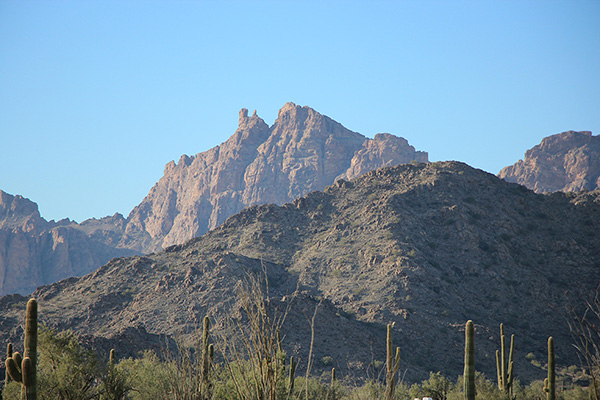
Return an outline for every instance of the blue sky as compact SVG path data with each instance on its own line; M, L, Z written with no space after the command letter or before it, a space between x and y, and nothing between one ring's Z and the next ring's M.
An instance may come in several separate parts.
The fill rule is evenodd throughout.
M309 106L367 137L383 131L404 137L419 150L428 151L431 160L459 160L493 173L523 157L524 152L544 137L567 130L589 130L600 133L600 1L218 1L41 1L1 0L0 11L0 189L35 200L46 219L103 217L118 212L127 215L161 176L166 162L207 150L224 141L236 130L239 108L255 110L270 125L287 101Z

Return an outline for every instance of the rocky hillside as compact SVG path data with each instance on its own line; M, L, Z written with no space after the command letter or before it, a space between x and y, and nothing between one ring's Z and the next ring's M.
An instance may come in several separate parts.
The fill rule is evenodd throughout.
M593 190L600 188L600 136L594 136L588 131L577 132L569 131L547 137L543 139L541 143L526 152L524 160L520 160L516 163L501 170L498 176L506 181L519 183L539 193L559 191L570 191Z
M40 315L44 323L62 329L71 328L102 348L117 347L120 354L132 354L145 347L159 347L164 334L190 338L205 314L212 316L218 332L222 316L240 314L234 299L235 287L248 274L268 270L271 304L279 308L292 304L284 331L284 348L305 363L311 334L307 320L321 298L316 325L316 371L332 367L328 356L343 377L373 376L373 362L385 359L385 324L394 323L394 337L402 352L402 369L407 380L424 378L431 369L454 377L462 373L464 322L470 318L476 323L476 368L491 377L495 374L495 350L499 347L498 326L503 321L508 334L516 334L515 374L523 381L545 376L524 357L530 352L543 362L547 336L555 336L559 365L577 363L565 320L560 313L567 299L577 302L600 283L600 192L542 195L457 162L394 166L373 171L351 181L340 180L322 192L314 192L282 206L271 204L246 208L203 236L153 255L115 259L88 276L45 286L33 293L40 303ZM26 299L16 295L0 299L0 330L3 342L10 340L20 343L22 317Z
M132 250L118 249L106 244L104 239L98 240L84 232L70 220L54 221L47 221L40 216L37 204L20 196L13 196L0 190L0 295L11 293L30 293L39 286L73 276L85 275L107 262L112 258L135 254ZM117 226L118 214L107 222L111 229ZM93 230L99 232L99 224Z
M415 161L427 161L427 153L417 151L404 139L388 134L378 134L372 140L345 128L340 124L308 107L301 107L288 102L280 111L276 122L270 127L254 113L250 118L246 109L240 111L239 126L233 136L220 145L191 157L183 155L177 164L171 162L166 165L164 175L126 219L120 214L100 219L89 219L79 224L68 220L52 223L41 219L36 204L17 196L18 202L27 203L23 213L13 218L0 213L0 227L4 240L0 241L0 295L11 293L30 293L38 286L92 271L113 257L129 254L154 252L166 246L181 243L206 232L249 205L267 203L281 204L330 184L338 177L354 177L380 167Z
M250 205L267 203L282 204L313 191L322 189L341 177L348 179L378 168L416 161L427 162L427 152L416 151L405 139L388 134L378 134L372 139L346 129L342 125L310 108L288 103L280 110L274 123L270 128L255 112L250 117L246 109L240 110L238 130L225 143L191 157L184 155L176 165L173 161L167 165L163 176L139 205L132 211L127 220L126 233L120 245L145 253L188 240L218 226L229 217Z

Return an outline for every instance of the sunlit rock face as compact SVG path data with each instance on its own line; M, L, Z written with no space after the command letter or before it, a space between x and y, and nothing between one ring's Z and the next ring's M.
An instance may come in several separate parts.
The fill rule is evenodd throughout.
M39 286L73 276L80 276L91 272L112 258L135 254L130 249L119 249L105 243L107 238L96 238L99 232L97 228L87 232L85 222L81 225L67 219L59 221L47 221L40 216L37 204L19 195L13 196L0 190L0 295L15 293L27 294L32 292ZM93 220L98 227L104 222L113 230L118 226L118 220L125 221L122 216L117 215L101 220ZM120 232L116 234L120 239Z
M600 188L600 136L594 136L588 131L569 131L544 138L540 144L527 151L524 159L501 170L498 176L506 181L519 183L539 193L559 191L570 191L593 190Z
M167 163L164 175L129 216L125 235L120 245L143 252L151 252L199 236L221 224L229 217L250 205L268 203L283 204L312 191L319 190L341 178L350 179L380 167L396 165L413 161L427 162L427 152L418 152L404 139L388 134L377 134L373 140L347 129L339 123L309 108L287 103L282 107L274 124L270 127L254 112L249 118L247 109L240 110L238 129L227 141L207 151L191 157L183 155L178 163Z

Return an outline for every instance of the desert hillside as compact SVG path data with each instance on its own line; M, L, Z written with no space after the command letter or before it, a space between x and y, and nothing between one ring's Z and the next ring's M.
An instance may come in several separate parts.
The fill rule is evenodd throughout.
M339 180L321 192L314 192L282 206L264 205L247 208L203 236L153 255L115 259L92 274L41 287L32 295L40 301L42 322L61 329L73 329L100 347L115 346L121 354L134 354L142 348L160 346L160 337L181 335L190 338L205 314L215 319L238 309L232 296L241 278L266 269L270 284L270 302L282 305L292 302L285 328L287 350L301 359L307 355L310 332L306 317L322 298L317 320L315 351L317 361L329 356L342 374L364 374L374 360L384 360L385 324L394 323L394 335L402 350L402 367L408 378L423 378L430 369L453 377L461 373L465 320L475 321L477 369L492 377L495 372L494 354L499 345L498 326L504 322L507 333L516 335L516 372L521 380L540 378L545 373L524 358L530 353L544 360L547 336L554 336L561 365L569 365L577 362L562 310L567 300L578 302L600 283L599 193L541 195L461 163L447 162L392 167L376 170L350 181ZM18 342L24 297L12 296L0 299L3 339Z

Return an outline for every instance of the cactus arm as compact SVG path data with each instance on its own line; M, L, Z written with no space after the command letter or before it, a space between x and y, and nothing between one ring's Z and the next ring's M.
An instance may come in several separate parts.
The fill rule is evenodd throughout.
M396 349L395 361L394 368L394 375L395 377L398 372L400 367L400 349L398 346Z
M110 366L114 366L115 364L116 357L115 353L115 349L114 348L110 350L109 357L109 364Z
M208 316L205 316L203 321L202 344L202 367L201 371L202 379L202 383L207 386L209 382L209 373L211 366L210 348L209 343L209 338L210 320Z
M515 334L511 335L511 340L509 356L508 363L508 367L507 386L508 384L510 390L512 387L513 378L514 374L512 365L513 366L514 365L513 361L514 361L513 357L514 353L514 335Z
M13 356L13 347L12 343L8 343L7 348L7 353L6 360L7 360ZM11 380L10 374L8 373L8 369L6 369L5 374L5 381L4 385L6 386Z
M33 366L32 361L29 357L25 357L22 362L22 379L23 385L27 387L31 387L33 382L32 380L33 378Z
M14 352L12 357L16 363L19 369L20 370L23 358L19 352Z
M22 380L22 375L20 370L14 358L8 358L5 362L7 372L12 379L17 382L21 382Z

